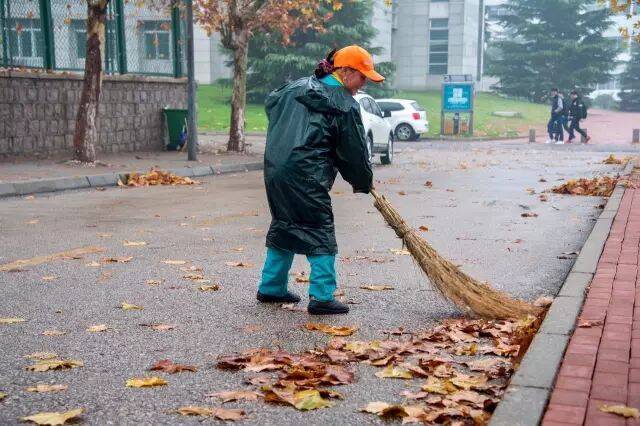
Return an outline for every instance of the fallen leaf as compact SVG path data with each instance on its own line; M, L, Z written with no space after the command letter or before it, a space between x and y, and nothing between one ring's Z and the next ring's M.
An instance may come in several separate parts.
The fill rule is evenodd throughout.
M210 397L215 397L220 399L223 403L242 400L246 400L250 401L257 400L261 396L259 393L252 391L229 391L225 392L220 392L204 395Z
M548 201L548 197L544 194L540 194L542 195L539 195L539 200L542 202L546 202Z
M488 379L486 375L482 374L478 375L471 375L459 374L451 379L452 383L459 388L467 390L482 387L486 384Z
M126 263L130 262L133 258L133 256L126 256L124 257L112 257L104 258L103 261L105 263Z
M100 267L101 265L101 264L95 261L93 261L91 262L86 264L85 266L90 267Z
M183 274L183 278L191 280L200 280L204 279L204 276L200 274L196 273L189 273L184 275Z
M253 267L253 264L249 263L239 262L225 262L225 265L233 267L241 267L248 268Z
M13 324L27 321L23 318L13 317L11 318L0 318L0 324Z
M147 285L151 285L156 286L154 285L159 285L164 281L162 280L157 280L150 279L145 281L145 282Z
M184 406L175 411L184 416L200 416L217 418L218 420L229 421L242 420L245 416L245 410L235 409L212 408L195 406Z
M62 331L55 329L51 329L49 330L45 330L42 334L42 335L49 336L61 336L67 334L67 332L66 331Z
M520 216L525 218L534 217L538 217L538 213L526 212L525 213L521 213L521 215Z
M32 422L38 425L43 425L52 426L63 425L69 420L74 419L81 415L84 411L84 409L80 408L64 412L42 412L38 413L28 416L19 418L22 421L27 421Z
M34 224L38 224L39 222L39 220L38 219L35 219L27 221L26 220L25 224L29 224L33 225Z
M604 324L604 320L580 320L578 326L578 327L583 328L587 328L601 326Z
M432 181L427 180L424 185L425 187L432 188L432 185L433 187Z
M210 291L217 291L220 289L219 285L215 284L211 285L202 285L198 287L199 290L203 292Z
M112 234L108 233L97 233L97 236L100 238L111 238L112 236Z
M28 371L39 372L43 372L51 370L58 370L71 369L81 367L83 367L83 363L80 361L74 360L52 359L47 360L40 360L33 364L24 368Z
M42 279L40 280L45 281L52 281L57 279L59 277L55 276L44 276L40 278Z
M419 230L425 232L429 231L429 228L426 226L421 226L420 225Z
M399 191L398 194L402 196L403 196L407 195L405 191Z
M376 376L380 378L388 378L409 379L413 379L413 374L408 369L400 367L396 367L392 365L388 365L385 369L375 373Z
M408 250L404 249L389 249L390 252L396 255L409 255L411 254Z
M7 397L8 395L7 393L1 392L0 393L0 401L1 401Z
M332 326L327 324L317 323L307 323L305 326L307 330L314 331L320 331L327 334L337 336L349 336L359 329L357 327L343 326Z
M148 244L144 241L134 241L124 240L123 245L126 246L145 246Z
M159 361L153 366L148 370L153 371L162 371L170 374L174 374L185 371L196 372L197 370L195 366L184 365L178 364L174 364L172 361L164 359Z
M64 391L68 389L67 385L56 384L52 385L46 384L38 384L35 386L26 388L26 391L31 392L43 393L50 392L57 392Z
M31 359L45 360L57 358L59 356L55 353L47 352L37 352L27 355L25 355L24 358Z
M631 417L636 418L640 417L640 412L638 409L630 407L623 405L599 405L599 410L603 412L615 414L628 418Z
M167 385L167 382L162 378L155 376L150 377L136 378L127 379L126 383L126 387L130 387L140 388L145 387L151 387Z
M238 252L244 252L245 248L243 247L235 247L237 248L232 248L231 251Z
M128 303L129 302L122 302L120 306L121 309L124 310L142 310L145 309L141 306L136 305Z
M534 306L541 307L546 307L550 306L553 302L553 297L547 296L539 296L533 303Z
M142 326L152 328L153 330L160 331L166 331L171 330L175 328L175 326L173 325L158 323L153 323L149 324L139 324Z
M359 287L362 289L374 291L393 290L394 288L393 286L387 285L363 285Z
M97 324L99 325L95 325L91 326L88 328L87 329L88 332L104 332L110 329L106 324Z
M324 408L327 408L333 406L332 402L326 399L322 398L318 390L314 389L305 390L294 393L294 407L299 410L306 411Z
M184 260L164 260L161 262L170 265L183 265L189 262L186 261Z
M456 392L457 390L456 386L448 379L440 379L432 376L427 379L426 383L422 386L422 390L427 392L440 394L447 395Z

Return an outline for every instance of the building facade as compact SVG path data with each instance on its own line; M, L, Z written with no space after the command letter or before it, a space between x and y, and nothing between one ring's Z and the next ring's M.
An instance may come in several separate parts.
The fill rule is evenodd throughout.
M396 63L396 73L393 85L399 89L421 90L439 88L444 74L472 74L475 80L482 77L482 56L483 0L374 0L371 24L378 32L372 44L383 49L373 59L378 62L389 61ZM222 54L217 33L210 37L199 28L195 34L196 68L196 75L200 83L209 84L231 77L230 69L225 64L227 57Z

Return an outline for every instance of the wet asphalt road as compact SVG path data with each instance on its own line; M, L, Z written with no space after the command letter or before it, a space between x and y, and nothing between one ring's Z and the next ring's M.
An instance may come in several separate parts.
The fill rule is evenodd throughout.
M0 391L9 394L0 404L0 424L17 424L17 417L44 411L58 411L83 407L85 424L196 424L198 419L181 417L169 411L185 405L218 406L206 393L247 388L240 373L222 372L212 368L214 356L250 348L279 346L292 351L309 349L326 342L327 336L300 328L309 318L305 312L292 312L255 303L255 292L264 255L264 236L270 220L260 172L204 178L199 187L169 187L70 192L0 200L0 264L87 246L104 247L104 253L47 262L20 272L0 272L0 317L25 317L26 323L0 326ZM596 197L569 197L549 194L547 203L538 200L538 193L565 179L617 173L622 167L600 164L607 154L601 147L571 148L483 142L474 144L402 144L393 166L375 168L376 185L413 225L429 227L423 235L442 253L475 277L526 300L557 292L573 261L557 257L581 249L604 200ZM408 256L398 256L389 251L400 246L393 232L384 225L369 196L352 194L348 186L339 179L333 192L338 241L342 260L338 262L340 285L353 310L347 316L311 319L338 325L360 325L356 339L383 338L383 330L399 327L417 331L444 318L459 315L459 311L436 294ZM357 383L339 389L347 397L333 408L307 413L259 402L226 404L248 410L247 424L370 424L377 418L356 411L370 401L402 402L401 389L418 389L419 383L377 379L372 368L358 366ZM164 358L198 367L198 372L167 376L169 386L147 389L124 388L127 378L150 375L145 369ZM40 351L54 352L65 358L83 360L84 368L38 373L23 370L32 362L23 356ZM198 284L184 278L180 266L161 263L166 260L189 260L188 265L203 267L205 277L222 286L218 292L198 292ZM24 391L36 383L58 383L70 385L66 392L37 394ZM395 290L374 293L358 287L363 284L392 284ZM138 325L155 322L176 325L174 330L159 332ZM130 262L103 264L100 259L111 256L134 256ZM105 333L88 333L86 327L104 323L113 329ZM116 307L123 301L143 306L143 311L124 311ZM304 257L296 258L292 271L309 271ZM302 306L306 306L306 285L291 282L290 287L304 296ZM356 255L383 258L384 264L354 259ZM144 247L124 247L123 240L148 242ZM53 329L67 332L61 336L42 336L43 331ZM229 267L226 262L252 263L250 268ZM147 285L145 280L163 280L158 286ZM534 218L520 217L525 211L539 214ZM101 262L99 267L86 266L93 261ZM55 280L43 281L42 276L55 276Z

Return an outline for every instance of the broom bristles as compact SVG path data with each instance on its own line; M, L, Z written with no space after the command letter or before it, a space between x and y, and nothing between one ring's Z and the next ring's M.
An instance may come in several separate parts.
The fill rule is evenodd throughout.
M451 301L469 315L491 319L519 318L539 314L540 309L523 301L513 299L505 293L497 290L485 283L480 282L464 273L456 266L438 254L429 243L418 235L416 231L409 227L399 213L385 197L372 190L371 192L375 200L374 205L380 212L387 223L397 234L422 270L442 295Z

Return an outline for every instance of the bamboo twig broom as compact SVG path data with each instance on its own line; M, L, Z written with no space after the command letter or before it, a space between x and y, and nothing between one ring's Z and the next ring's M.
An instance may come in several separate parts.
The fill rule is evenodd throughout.
M402 241L418 265L442 295L454 303L468 315L491 319L519 318L540 313L540 309L521 300L516 300L484 283L480 282L464 273L460 269L437 253L431 245L417 234L404 220L399 213L383 195L372 189L371 193L375 199L374 205L380 212L387 223Z

